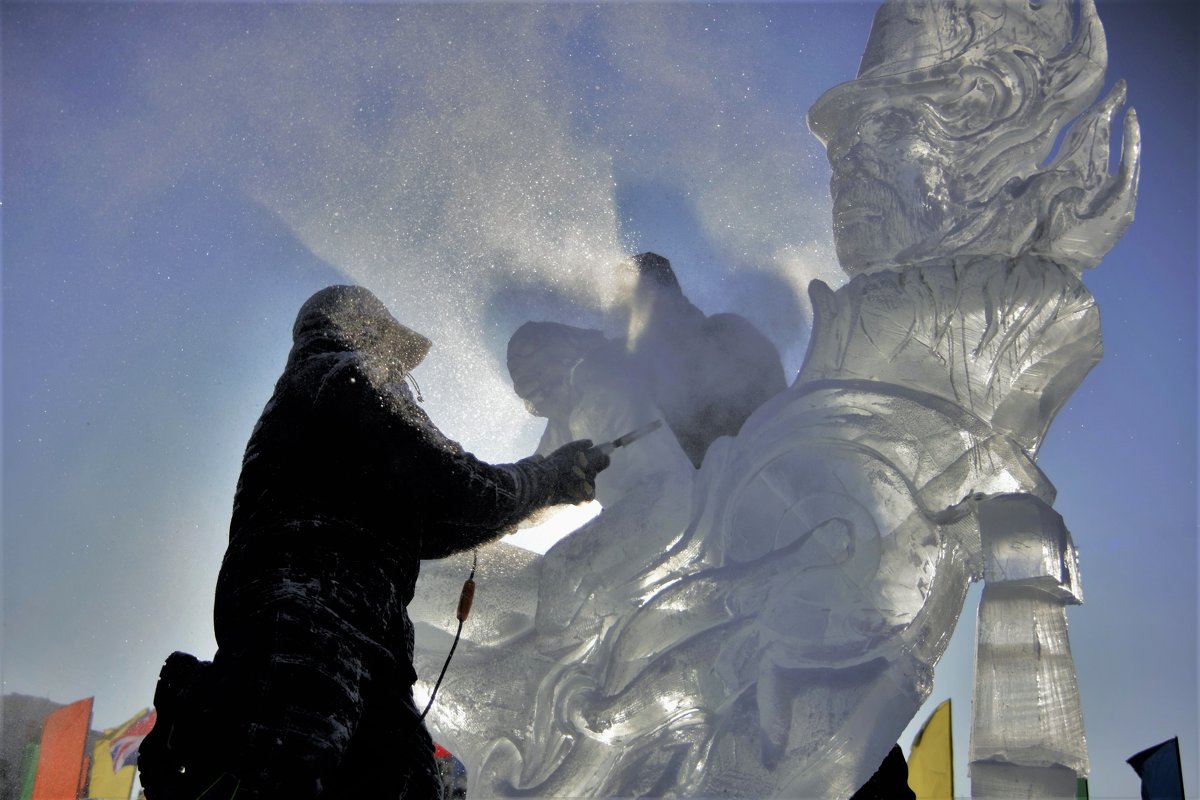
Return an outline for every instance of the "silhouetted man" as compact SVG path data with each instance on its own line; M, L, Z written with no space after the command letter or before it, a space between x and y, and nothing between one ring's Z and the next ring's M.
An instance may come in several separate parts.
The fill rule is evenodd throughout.
M441 558L492 541L540 507L591 500L596 475L609 461L585 440L569 443L548 456L505 465L485 464L441 434L414 400L405 379L428 352L430 341L398 323L375 296L361 287L335 286L314 294L298 312L288 363L247 445L233 510L229 545L218 578L214 616L218 650L212 664L175 653L164 667L155 699L160 721L142 747L139 763L148 800L240 798L440 798L431 740L413 704L413 629L405 608L413 596L421 559Z

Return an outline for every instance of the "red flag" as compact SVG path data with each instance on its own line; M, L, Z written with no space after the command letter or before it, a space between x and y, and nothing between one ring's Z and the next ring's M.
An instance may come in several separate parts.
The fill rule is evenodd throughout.
M93 698L88 698L68 705L53 712L46 717L39 749L39 758L30 800L71 800L78 797L86 774L85 748L91 721Z

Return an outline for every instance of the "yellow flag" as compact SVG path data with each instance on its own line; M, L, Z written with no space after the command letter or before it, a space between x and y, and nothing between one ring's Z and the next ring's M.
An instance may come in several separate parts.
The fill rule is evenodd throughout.
M145 709L123 724L103 731L93 750L91 762L91 774L86 797L90 800L129 800L132 792L136 769L134 755L137 746L153 724L153 710Z
M946 700L936 708L913 741L908 763L908 783L918 800L953 800L953 756L951 710L951 700Z

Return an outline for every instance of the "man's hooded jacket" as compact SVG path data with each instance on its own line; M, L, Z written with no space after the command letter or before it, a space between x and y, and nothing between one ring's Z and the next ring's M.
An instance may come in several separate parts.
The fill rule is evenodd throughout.
M279 560L282 553L360 559L387 566L400 603L406 606L413 595L420 559L440 558L491 541L540 507L563 499L547 495L546 474L536 462L491 466L443 435L414 400L404 378L428 353L430 341L397 322L374 295L362 287L334 286L318 292L302 306L293 328L293 345L285 368L247 446L234 504L229 547L218 583L216 616L218 644L237 620L226 619L222 600ZM411 644L411 627L404 615L404 638Z
M375 296L361 287L337 286L316 293L300 310L293 331L294 343L285 368L246 448L231 524L231 545L236 549L264 532L287 539L288 532L311 526L339 525L344 546L401 552L406 558L437 558L487 542L534 511L540 475L534 464L491 465L481 461L442 434L414 400L404 378L429 351L430 341L397 322Z
M142 781L155 799L185 795L195 773L233 776L248 796L337 797L431 793L432 745L411 703L413 630L405 608L412 598L421 559L439 558L492 540L541 506L577 500L561 482L562 464L529 460L504 466L483 463L439 432L413 398L404 379L429 350L430 341L399 324L373 294L359 287L335 286L314 294L297 315L288 362L248 442L234 504L229 544L218 579L214 614L218 650L211 669L183 653L168 659L155 701L175 710L177 724L151 734Z

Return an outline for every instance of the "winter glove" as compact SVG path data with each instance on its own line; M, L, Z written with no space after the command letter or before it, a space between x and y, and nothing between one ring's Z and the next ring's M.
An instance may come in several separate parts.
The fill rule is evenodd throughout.
M548 492L548 503L553 504L569 503L578 504L590 501L595 498L595 476L610 464L609 456L594 448L591 440L584 439L571 442L559 448L543 459L532 463L542 473L543 485ZM526 463L533 461L527 458Z

